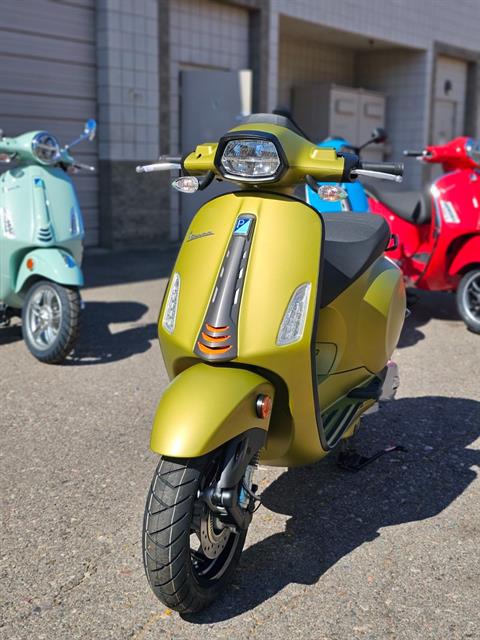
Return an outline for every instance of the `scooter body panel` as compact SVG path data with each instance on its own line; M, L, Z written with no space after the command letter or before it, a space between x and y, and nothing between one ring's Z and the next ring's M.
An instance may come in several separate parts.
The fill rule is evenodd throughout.
M56 248L50 248L46 249L36 249L27 253L22 261L18 272L15 289L15 294L20 294L30 278L41 279L47 279L62 285L74 287L80 287L84 285L84 280L82 272L72 256L66 251Z
M457 277L469 270L469 266L480 265L480 233L476 236L465 237L465 241L451 263L449 269L449 276L453 277Z
M370 207L373 212L383 216L389 223L392 233L399 237L399 246L389 254L401 267L406 279L407 285L427 290L438 291L455 291L461 278L461 274L469 264L478 264L480 260L479 246L480 242L480 172L472 168L469 160L460 157L454 161L450 156L458 146L454 148L450 144L445 146L448 151L450 160L442 165L450 171L437 178L431 185L432 213L430 222L423 225L416 225L399 217L396 213L380 202L370 198ZM444 157L439 152L438 159ZM437 158L434 153L431 160Z
M5 172L0 177L0 300L11 307L21 307L23 298L22 290L28 274L19 272L25 267L26 256L37 247L40 251L38 264L41 269L38 274L64 284L81 287L84 278L78 273L82 258L83 222L75 190L69 177L60 168L32 164L18 166ZM67 253L70 257L67 264L63 257ZM59 274L60 279L56 280L55 274Z
M153 425L150 445L152 450L164 456L179 457L199 457L215 449L250 428L258 428L268 431L269 417L260 420L255 411L256 398L261 394L268 394L273 400L275 392L273 385L261 376L242 368L224 367L213 367L203 363L199 363L183 371L168 386L157 409Z
M334 445L323 431L322 416L334 402L345 398L352 389L367 382L385 366L397 342L405 311L405 296L400 271L391 261L381 257L356 281L325 309L318 308L324 223L318 213L300 201L280 195L239 192L219 197L203 206L192 221L173 270L181 277L175 328L171 334L163 323L173 280L169 284L159 317L159 339L169 375L174 378L203 358L212 366L253 368L275 385L276 397L263 459L267 464L292 466L318 460ZM234 358L218 360L196 353L211 301L218 295L219 281L238 218L249 215L255 222L239 300L238 322L223 333L237 332L237 348ZM299 340L291 344L279 346L277 340L283 317L296 288L310 282L310 296L303 334ZM369 403L357 403L346 427ZM245 413L245 430L251 426L251 416ZM186 410L194 414L197 403L190 402ZM159 409L158 424L163 423L163 410ZM326 371L329 356L332 360Z
M311 338L315 321L322 241L322 220L315 211L298 200L280 195L239 192L218 197L201 208L190 225L173 270L181 279L176 327L170 335L162 324L171 281L159 317L159 338L168 373L172 377L199 360L195 350L210 302L214 294L224 258L238 218L246 214L254 216L253 237L247 264L243 276L244 280L236 328L238 348L234 363L272 372L285 382L289 392L277 395L272 422L275 426L267 444L267 453L275 443L275 457L288 450L293 433L292 405L296 422L302 425L304 436L301 446L303 454L317 460L323 452L318 432L313 379ZM282 320L295 289L306 283L311 283L310 298L302 338L291 345L278 346L276 342Z

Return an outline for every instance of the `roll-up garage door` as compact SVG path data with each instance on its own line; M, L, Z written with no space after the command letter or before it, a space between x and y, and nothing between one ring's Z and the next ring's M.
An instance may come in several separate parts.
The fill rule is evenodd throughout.
M26 131L38 129L48 130L58 138L62 145L76 139L82 130L85 120L96 116L95 4L95 0L23 0L1 3L0 16L0 126L6 136L15 136ZM86 226L86 245L98 244L98 175L83 172L76 175L74 179ZM97 166L97 143L82 142L72 151L79 162Z

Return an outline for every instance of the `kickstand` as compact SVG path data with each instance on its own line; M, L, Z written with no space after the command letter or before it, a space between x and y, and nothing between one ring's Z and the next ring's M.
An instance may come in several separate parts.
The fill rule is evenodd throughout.
M337 458L337 465L342 469L353 472L357 472L384 455L396 451L407 452L407 449L401 445L392 445L382 450L378 451L370 457L364 456L356 451L354 448L344 444Z

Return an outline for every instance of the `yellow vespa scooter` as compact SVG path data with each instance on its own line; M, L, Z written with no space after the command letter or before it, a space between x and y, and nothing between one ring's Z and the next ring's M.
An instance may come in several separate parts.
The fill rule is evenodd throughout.
M338 155L334 149L319 148L305 138L286 117L263 114L251 116L218 141L200 145L182 161L183 174L173 185L186 193L205 188L215 178L241 185L243 190L217 197L201 207L189 227L169 281L159 316L159 339L170 381L157 408L151 438L151 448L161 456L147 499L143 535L144 563L151 588L165 605L180 612L197 612L212 602L227 583L239 559L258 498L252 477L259 460L266 465L288 466L303 465L320 460L342 440L352 436L363 413L381 399L392 397L398 384L397 366L389 360L398 340L405 316L405 294L401 270L383 254L390 240L389 227L382 217L367 214L337 213L320 215L315 209L291 195L298 183L346 182L364 174L400 180L402 165L361 163L356 155ZM178 159L164 158L159 163L137 168L139 172L179 168ZM326 185L323 197L343 196L339 187Z

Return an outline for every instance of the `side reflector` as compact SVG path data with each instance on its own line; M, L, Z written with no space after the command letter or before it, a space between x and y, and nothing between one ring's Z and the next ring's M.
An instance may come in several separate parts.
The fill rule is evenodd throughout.
M27 270L28 268L31 272L33 270L34 266L34 261L32 258L28 258L30 259L27 259L26 264Z
M272 409L273 404L272 399L269 395L260 394L257 398L256 403L256 412L258 417L262 419L266 419L270 416Z

